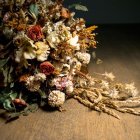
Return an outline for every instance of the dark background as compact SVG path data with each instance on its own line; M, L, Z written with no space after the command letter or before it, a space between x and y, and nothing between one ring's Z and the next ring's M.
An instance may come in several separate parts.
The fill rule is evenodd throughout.
M74 3L77 3L82 2L80 3L88 7L89 11L88 12L76 11L76 17L82 17L87 20L87 24L135 24L140 23L140 0L64 0L64 2L66 6Z

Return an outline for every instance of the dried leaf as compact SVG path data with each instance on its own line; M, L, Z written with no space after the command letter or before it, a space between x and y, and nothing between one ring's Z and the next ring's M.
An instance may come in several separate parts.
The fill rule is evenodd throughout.
M97 64L102 64L103 62L101 59L97 58L96 63Z
M0 69L8 62L9 58L9 57L6 59L4 59L0 60Z
M38 5L36 4L31 4L29 8L30 13L36 16L37 17L39 13L38 10Z
M12 100L16 99L17 95L17 93L11 93L10 96L11 100Z
M92 55L93 59L96 59L96 53L94 52L92 52Z
M11 105L11 100L7 99L3 102L3 107L7 110L13 110L14 109Z
M73 4L68 7L70 8L75 8L77 10L84 11L88 11L88 8L86 6L79 4Z

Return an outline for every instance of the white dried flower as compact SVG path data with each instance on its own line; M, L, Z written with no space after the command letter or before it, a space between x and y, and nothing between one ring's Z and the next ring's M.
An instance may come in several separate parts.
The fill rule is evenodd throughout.
M27 59L35 59L36 57L35 51L31 50L33 51L25 52L23 54L24 58Z
M64 104L65 100L65 94L62 92L58 90L54 90L52 91L51 91L48 97L48 104L52 107L59 107Z
M66 94L68 94L68 95L72 93L74 91L74 87L72 86L67 86L66 89Z
M43 73L39 73L35 75L35 80L43 82L46 80L46 75Z
M35 76L29 76L26 81L26 84L25 84L28 90L32 91L30 92L35 92L39 90L41 82L40 84L40 81L35 80Z
M68 80L66 83L66 92L67 94L71 94L74 90L73 83L71 80Z
M103 80L102 80L100 84L101 86L101 88L105 89L109 89L109 83L107 81Z
M24 59L28 60L26 59L35 59L36 57L35 46L32 41L33 40L31 40L22 32L21 32L17 34L13 40L14 45L18 47L18 49L15 53L15 61L19 63L23 61Z
M137 88L136 88L134 83L129 83L131 84L125 84L125 89L127 93L128 94L129 94L133 97L135 97L138 93L138 92Z
M33 76L29 76L27 79L25 84L28 90L32 91L30 92L35 92L39 90L40 88L41 82L44 82L46 79L46 75L42 73L39 73Z
M90 58L91 58L90 54L86 53L77 52L75 55L79 61L80 61L84 64L88 64L90 62Z
M46 27L45 28L44 30L48 33L48 35L46 39L48 41L51 48L56 48L60 42L66 41L69 40L70 37L71 39L72 35L70 32L70 28L66 26L65 25L61 20L60 22L58 22L52 25L51 26L50 28ZM48 30L48 31L45 30L49 29Z
M113 98L116 98L118 95L119 91L115 88L112 89L108 92L110 93L109 96Z
M76 47L75 50L80 50L80 44L78 43L79 39L79 36L77 34L76 36L71 38L68 42L69 44Z
M114 81L115 76L114 76L112 72L110 73L105 72L103 75L104 75L106 79L110 79L108 80Z
M48 41L51 48L56 48L57 46L61 41L58 34L57 35L56 31L52 31L54 32L50 32L52 33L48 35L50 36L47 36L46 40Z

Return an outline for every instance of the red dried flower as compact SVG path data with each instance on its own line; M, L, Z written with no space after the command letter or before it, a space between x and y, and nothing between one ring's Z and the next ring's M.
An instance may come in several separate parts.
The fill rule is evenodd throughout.
M43 73L46 75L49 75L53 73L55 68L54 67L50 62L46 61L40 64L40 69L42 72Z
M33 40L36 41L41 40L43 37L42 30L41 32L41 27L39 25L36 25L29 27L27 33L28 37Z

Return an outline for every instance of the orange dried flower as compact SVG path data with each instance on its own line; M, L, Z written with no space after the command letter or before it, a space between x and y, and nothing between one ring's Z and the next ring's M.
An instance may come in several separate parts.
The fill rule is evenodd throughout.
M62 8L61 12L61 16L64 18L70 18L70 13L68 9L64 8Z
M27 74L20 76L19 81L20 82L26 82L27 78L31 75L28 74Z

